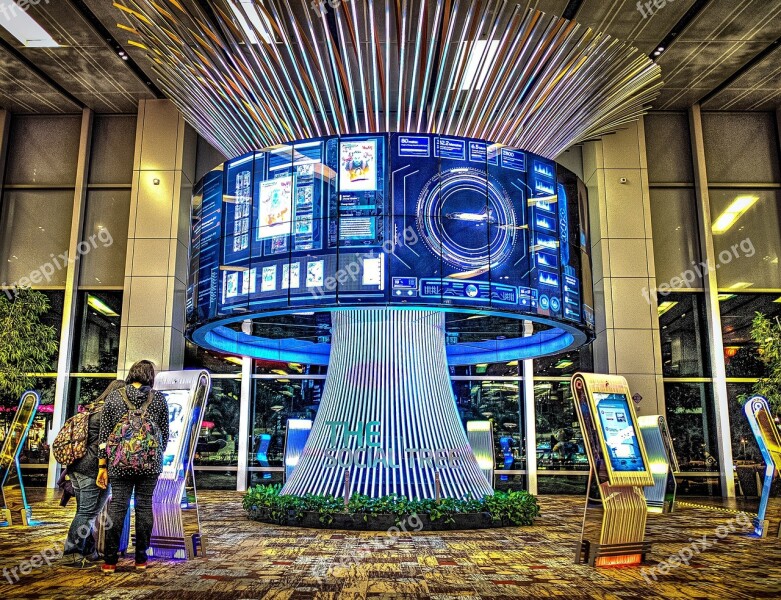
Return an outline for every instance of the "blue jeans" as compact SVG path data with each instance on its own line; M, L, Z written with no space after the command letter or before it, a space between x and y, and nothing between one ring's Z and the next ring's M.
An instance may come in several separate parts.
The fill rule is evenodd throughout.
M109 491L100 489L96 484L95 478L84 475L77 472L68 473L71 480L77 500L77 512L70 526L66 540L64 550L65 555L77 553L84 555L90 555L95 551L94 530L94 524L97 517L103 508L109 495Z

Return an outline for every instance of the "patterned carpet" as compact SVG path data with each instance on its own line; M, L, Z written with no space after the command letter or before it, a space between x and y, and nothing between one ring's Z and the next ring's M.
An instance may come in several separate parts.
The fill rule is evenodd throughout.
M579 535L583 503L581 498L540 496L542 515L534 527L464 532L400 533L395 538L385 533L358 533L276 527L246 520L240 505L241 494L226 492L201 492L201 523L211 551L208 558L184 562L153 562L146 573L135 574L130 559L121 560L117 575L105 578L97 568L82 571L44 564L11 585L5 575L0 579L0 598L62 599L101 598L116 600L142 599L163 600L186 598L202 600L262 599L298 600L311 599L403 599L468 600L514 598L600 599L605 600L707 598L753 599L781 597L781 539L760 540L749 537L733 513L686 506L676 513L649 517L648 538L655 544L647 567L596 570L571 563ZM51 491L30 490L33 516L42 523L32 529L0 528L0 568L11 570L49 548L59 548L74 507L61 509ZM688 559L688 566L669 563L665 574L651 569L674 554ZM781 509L776 500L773 509L776 528ZM720 540L719 535L729 531L731 523L736 530Z

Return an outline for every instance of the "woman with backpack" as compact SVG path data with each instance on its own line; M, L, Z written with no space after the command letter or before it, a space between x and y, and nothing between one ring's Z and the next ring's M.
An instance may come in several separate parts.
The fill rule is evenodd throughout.
M102 489L96 485L98 470L99 436L102 413L105 401L110 394L124 385L123 381L119 380L111 383L99 398L93 403L85 407L88 418L86 436L86 447L83 455L67 465L67 475L71 482L77 503L77 511L69 528L63 552L66 559L64 566L83 568L93 566L98 559L93 532L95 520L103 508L108 496L108 490Z
M159 476L162 471L162 459L169 437L169 416L167 403L164 394L154 390L155 368L152 362L143 359L131 367L126 379L126 386L114 391L106 400L100 424L100 452L97 485L105 490L110 480L112 488L112 499L109 509L109 522L115 525L106 531L105 548L105 559L102 569L105 574L113 574L116 568L121 533L131 496L135 492L135 569L145 570L153 525L152 496Z

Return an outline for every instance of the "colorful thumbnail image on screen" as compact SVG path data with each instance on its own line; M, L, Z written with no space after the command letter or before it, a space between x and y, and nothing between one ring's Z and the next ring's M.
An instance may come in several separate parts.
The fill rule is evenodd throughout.
M627 396L622 394L593 393L605 442L608 450L610 463L614 471L619 472L645 471L646 469L639 443L636 430L633 424Z

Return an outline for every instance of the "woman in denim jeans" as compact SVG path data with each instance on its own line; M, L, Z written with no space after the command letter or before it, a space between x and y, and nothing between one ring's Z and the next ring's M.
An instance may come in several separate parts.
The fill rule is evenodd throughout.
M64 565L76 568L87 568L96 565L100 557L97 552L93 533L95 520L103 508L109 495L109 490L97 487L96 482L98 471L98 444L102 411L105 400L111 393L124 385L124 381L118 380L111 383L101 396L91 405L86 408L90 413L88 427L87 453L67 467L67 472L73 486L77 502L77 510L68 532L63 553L65 560Z

